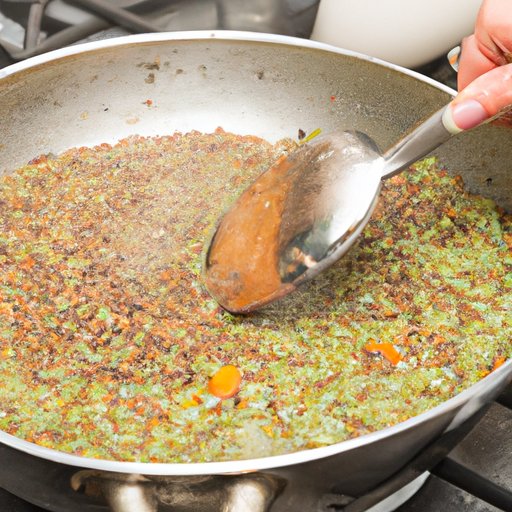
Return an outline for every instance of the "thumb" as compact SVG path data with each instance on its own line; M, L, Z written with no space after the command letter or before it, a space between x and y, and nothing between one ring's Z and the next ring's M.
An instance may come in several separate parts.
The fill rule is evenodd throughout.
M491 70L477 78L458 94L448 107L445 123L455 131L467 130L476 126L512 106L512 63Z

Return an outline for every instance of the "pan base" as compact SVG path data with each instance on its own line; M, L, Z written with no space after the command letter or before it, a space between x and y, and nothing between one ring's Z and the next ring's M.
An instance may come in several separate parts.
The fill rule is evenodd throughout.
M430 475L431 474L427 471L402 488L376 505L367 510L367 512L392 512L405 503L420 490Z

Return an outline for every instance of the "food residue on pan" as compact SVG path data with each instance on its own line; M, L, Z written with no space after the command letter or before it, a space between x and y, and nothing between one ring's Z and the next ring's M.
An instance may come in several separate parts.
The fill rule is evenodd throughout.
M221 461L270 455L327 445L390 426L434 407L487 375L512 355L512 220L491 201L465 193L461 181L448 175L431 159L384 183L380 205L356 246L336 265L290 297L249 316L234 316L221 310L207 294L201 282L202 252L217 217L246 185L292 146L288 143L270 144L255 137L233 135L220 130L211 134L192 133L150 138L132 137L114 145L72 149L57 157L43 156L0 180L0 429L23 439L69 453L115 460L159 462Z

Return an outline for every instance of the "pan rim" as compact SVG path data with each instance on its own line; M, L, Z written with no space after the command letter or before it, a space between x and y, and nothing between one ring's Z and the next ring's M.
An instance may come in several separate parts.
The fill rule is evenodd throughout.
M393 426L349 440L322 447L273 456L251 459L216 462L186 463L164 463L132 462L84 457L40 446L0 431L0 443L34 456L67 465L118 473L132 473L148 475L165 475L182 476L224 474L236 474L295 465L333 456L395 435L435 418L441 413L463 408L471 399L475 399L480 406L489 399L478 400L479 395L484 394L495 383L506 382L512 378L512 359L483 379L448 400L425 412ZM299 47L352 57L382 66L417 79L453 96L457 93L451 88L415 71L366 55L315 41L282 35L236 31L180 31L163 33L133 35L76 45L39 55L11 65L0 70L0 84L5 79L14 77L44 64L79 55L118 47L177 41L195 41L248 42L275 45ZM445 430L458 426L455 419Z
M397 65L379 58L317 41L297 37L266 33L228 30L193 30L191 31L183 31L137 34L78 44L37 55L0 69L0 80L40 65L59 60L64 58L105 49L151 43L176 41L207 40L230 41L264 43L293 46L326 51L360 59L386 67L418 79L454 96L458 93L452 88L416 71Z
M380 441L403 432L437 417L440 412L447 412L462 408L470 401L492 386L495 381L504 383L512 380L512 358L496 370L475 384L446 401L427 411L390 427L368 434L337 443L317 448L303 450L279 455L250 459L214 462L172 463L133 462L84 457L44 447L17 437L0 430L0 443L34 456L54 462L78 467L115 473L126 473L153 476L192 476L205 475L238 474L285 467L309 462L329 457ZM457 422L455 418L442 432L447 432L460 425L463 421ZM487 400L478 401L477 406L471 408L471 413L476 413ZM473 414L469 414L463 418L468 419Z

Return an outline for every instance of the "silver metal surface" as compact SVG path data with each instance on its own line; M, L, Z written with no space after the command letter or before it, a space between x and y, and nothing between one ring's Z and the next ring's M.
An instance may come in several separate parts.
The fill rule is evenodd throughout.
M389 147L393 141L451 98L453 91L412 72L322 44L278 36L224 32L144 35L105 41L58 51L0 70L0 172L8 173L41 153L57 153L70 147L116 141L131 134L152 135L192 130L212 131L218 126L237 133L259 135L271 141L296 136L298 128L309 133L320 127L325 133L350 128L369 134L380 147ZM480 382L432 410L390 428L335 445L278 456L241 461L189 464L156 464L89 459L41 447L0 432L0 455L6 467L19 468L19 474L35 471L30 491L37 497L39 479L52 475L63 496L54 506L64 510L92 510L87 497L70 490L70 476L83 468L148 476L227 475L254 472L286 482L270 509L280 512L313 508L323 494L335 491L358 496L393 475L422 448L494 399L512 377L512 360L508 362ZM452 173L461 174L470 190L493 198L503 207L512 210L512 197L510 128L488 124L451 140L436 152L442 164Z
M147 477L142 475L104 472L100 471L81 470L71 476L71 485L73 490L90 497L101 498L107 502L112 512L157 512L157 510L192 510L196 512L266 512L285 483L278 478L258 473L226 477L218 476L158 477Z
M73 2L65 2L61 0L52 0L45 10L45 21L63 28L57 31L50 30L48 34L42 32L38 45L23 47L24 28L7 19L3 20L0 13L0 43L15 61L22 60L79 42L93 41L140 32L187 30L246 30L303 37L310 37L320 0L108 0L77 0ZM121 25L112 28L111 22ZM26 2L32 2L37 0L22 0Z
M300 147L263 174L243 193L221 219L210 244L205 263L205 283L211 295L228 311L240 313L254 310L291 292L303 282L314 277L337 260L353 243L369 218L376 204L384 162L377 148L372 141L362 134L350 131L341 131Z
M384 155L384 163L382 177L386 179L399 173L410 165L426 155L446 142L458 133L453 133L448 130L443 121L443 117L448 107L442 107L426 120L409 133L402 138L392 147L388 149Z
M101 484L104 496L110 507L113 512L157 512L157 501L151 488L144 484L146 479L137 475L129 475L129 478L119 479L101 478Z
M111 4L110 2L103 0L67 0L72 4L76 5L97 14L101 17L108 20L113 23L120 26L134 31L134 33L143 32L157 32L162 31L162 28L154 24L147 21L141 17L130 12L124 9Z
M20 24L6 17L0 12L0 45L8 51L18 51L23 48L25 30Z
M373 139L360 132L348 131L336 132L298 148L258 177L221 218L210 244L205 263L205 283L211 295L228 311L242 313L253 311L292 292L301 284L313 278L332 265L351 248L368 222L377 203L382 178L394 176L454 136L445 126L442 119L447 107L443 107L402 138L382 155ZM265 274L274 278L261 279Z

